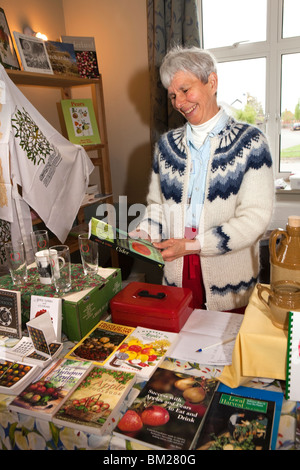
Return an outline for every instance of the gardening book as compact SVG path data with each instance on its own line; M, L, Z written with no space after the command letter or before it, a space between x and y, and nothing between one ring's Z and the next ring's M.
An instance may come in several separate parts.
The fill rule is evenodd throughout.
M300 312L292 311L289 313L288 336L287 358L286 379L286 400L300 401L300 350L299 346L300 342Z
M32 295L31 294L30 313L30 320L36 318L44 313L49 312L53 325L56 338L57 341L61 341L62 314L62 300L61 298Z
M48 55L54 74L68 76L72 76L79 77L79 72L77 64L76 57L73 44L64 43L56 41L52 41L48 40L45 43Z
M15 395L19 393L39 374L41 370L38 366L27 363L20 360L10 360L5 357L0 357L0 393L7 394L11 394Z
M89 234L91 239L101 244L114 248L117 252L144 260L153 263L162 268L164 265L164 261L161 252L153 246L151 242L144 240L131 238L127 232L114 227L107 223L92 217L89 223Z
M68 43L73 44L74 49L78 68L81 78L89 78L87 79L99 78L100 74L99 73L97 57L94 37L63 36L61 36L62 43Z
M216 377L209 378L201 376L197 377L184 373L158 367L132 404L119 421L114 431L115 435L124 439L139 443L148 448L168 450L188 450L193 448L198 431L205 416L218 382Z
M81 99L77 99L61 100L62 109L69 140L74 144L83 145L81 146L100 144L101 141L99 132L92 100L87 98Z
M125 398L135 381L135 374L119 371L110 370L102 367L95 366L78 386L75 390L54 416L53 421L56 425L66 426L92 433L101 435L112 431L116 418Z
M66 356L66 357L76 359L82 359L92 361L100 365L104 365L111 357L116 350L127 338L129 334L133 332L135 328L116 324L104 321L100 321L93 329L76 344Z
M178 334L141 327L137 327L122 344L112 356L110 360L107 364L107 367L128 372L134 372L139 378L148 379L152 374L174 344L178 338Z
M60 359L52 365L41 375L35 380L30 383L9 405L9 410L14 411L33 416L43 419L50 420L57 410L65 401L75 388L78 383L84 379L93 366L91 361L79 361L68 359Z
M18 291L9 290L5 289L0 289L0 335L8 336L15 338L21 338L22 336L21 306L21 293Z
M215 393L197 441L196 449L201 450L264 450L275 449L277 438L279 422L283 398L283 392L241 386L234 389L221 384Z

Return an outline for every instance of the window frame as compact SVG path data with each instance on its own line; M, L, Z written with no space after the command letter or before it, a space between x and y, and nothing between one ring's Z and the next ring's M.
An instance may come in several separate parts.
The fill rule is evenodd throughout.
M275 178L285 178L289 176L289 172L279 172L280 162L281 98L281 76L282 56L286 54L300 53L300 33L298 37L282 38L283 24L283 8L284 0L267 0L267 10L266 41L247 43L240 43L230 46L209 49L216 58L218 63L248 59L260 58L262 57L266 59L266 75L265 94L266 98L265 107L265 132L269 142L274 164L274 174ZM198 5L200 34L200 46L204 47L202 23L203 16L202 11L202 0L197 0Z

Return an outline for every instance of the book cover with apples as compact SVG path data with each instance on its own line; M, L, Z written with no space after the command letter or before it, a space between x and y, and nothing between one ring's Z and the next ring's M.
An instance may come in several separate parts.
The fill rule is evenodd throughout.
M218 383L217 377L192 376L188 374L158 367L132 404L119 421L114 431L114 435L130 441L137 442L149 448L168 450L188 450L193 448L206 413Z
M135 374L120 371L116 371L100 367L94 366L84 380L80 383L53 417L53 424L66 426L99 435L111 432L116 421L118 412L127 394L134 383L136 378Z
M34 381L33 381L21 392L14 399L8 406L9 410L14 411L44 419L50 420L57 410L67 398L80 380L82 380L92 367L92 362L66 359L59 359Z
M175 345L179 334L170 332L151 329L138 326L118 348L106 365L106 367L135 373L140 378L149 379L155 370L174 345Z
M118 252L124 255L150 262L161 268L163 268L165 264L160 250L154 247L150 241L138 238L131 238L128 232L125 231L113 226L102 220L92 217L89 223L89 228L90 238L94 241L100 244L114 249Z

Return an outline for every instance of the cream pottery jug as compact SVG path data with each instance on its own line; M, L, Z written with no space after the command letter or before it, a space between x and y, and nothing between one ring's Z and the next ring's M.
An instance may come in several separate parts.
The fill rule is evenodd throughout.
M276 229L271 233L269 242L270 260L270 284L282 280L291 280L300 282L300 216L290 216L288 219L288 223L286 226L286 230Z
M288 329L289 311L300 310L300 283L292 281L285 280L283 281L276 281L269 287L261 284L257 284L258 296L259 298L269 311L272 323L277 327L283 329Z

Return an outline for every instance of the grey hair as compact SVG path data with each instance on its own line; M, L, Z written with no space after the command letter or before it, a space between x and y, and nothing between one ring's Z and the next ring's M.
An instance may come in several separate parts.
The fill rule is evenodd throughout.
M163 87L168 88L170 85L176 72L181 71L193 73L198 78L205 84L208 82L209 75L213 72L217 73L217 63L213 55L206 50L201 49L197 47L188 47L176 46L167 52L160 67L160 76Z

